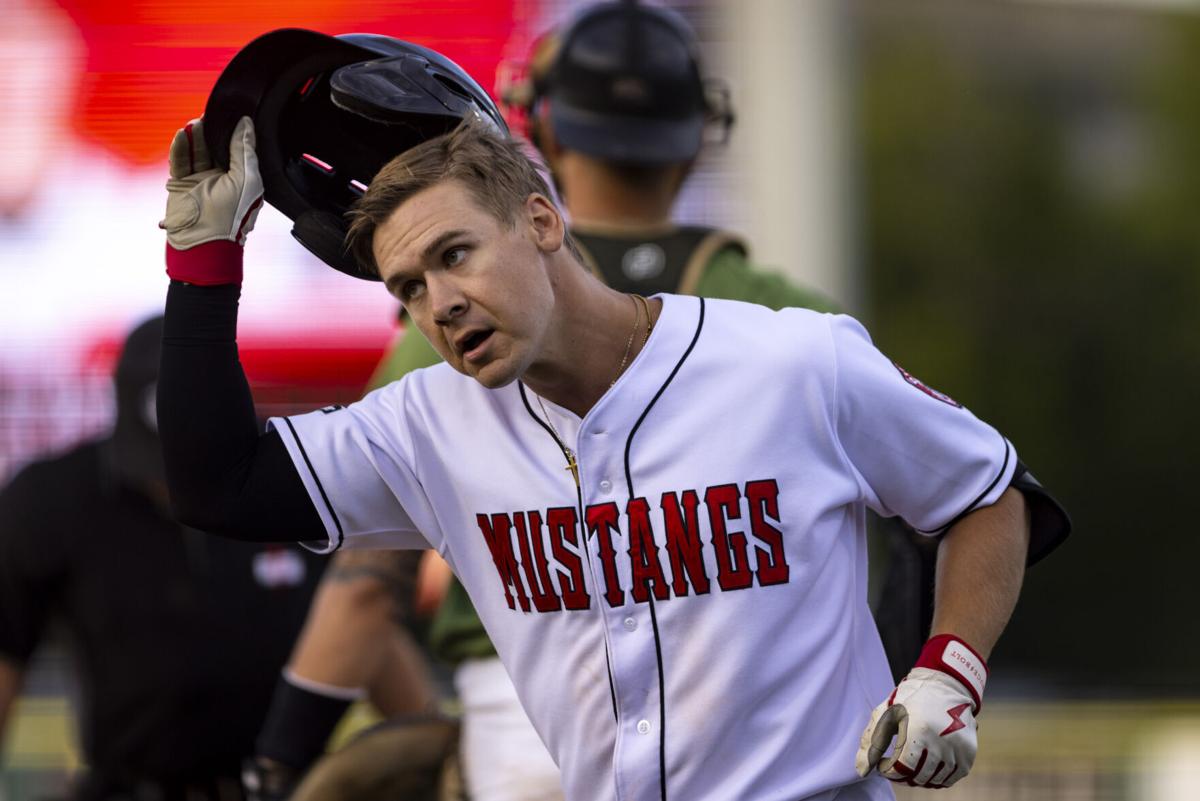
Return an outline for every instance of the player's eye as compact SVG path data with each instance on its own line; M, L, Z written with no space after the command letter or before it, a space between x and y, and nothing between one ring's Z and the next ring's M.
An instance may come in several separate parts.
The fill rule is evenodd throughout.
M401 285L399 295L402 302L407 303L411 302L419 298L423 294L425 287L423 281L411 280L405 282Z
M467 248L463 246L458 246L447 249L443 255L443 260L446 266L453 267L462 264L466 257L467 253Z

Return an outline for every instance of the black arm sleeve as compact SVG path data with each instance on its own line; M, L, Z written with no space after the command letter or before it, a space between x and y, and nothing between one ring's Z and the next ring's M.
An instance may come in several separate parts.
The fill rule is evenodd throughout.
M251 541L323 541L326 530L278 434L259 432L249 387L238 358L236 332L239 286L231 285L204 287L172 281L168 291L158 392L158 422L172 507L180 522L206 531Z

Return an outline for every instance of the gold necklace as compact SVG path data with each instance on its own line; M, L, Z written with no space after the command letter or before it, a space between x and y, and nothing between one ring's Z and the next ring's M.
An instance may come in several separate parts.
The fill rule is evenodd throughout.
M642 343L643 348L644 347L652 331L652 315L649 302L645 297L638 294L633 295L642 305L644 309L646 317L646 328Z
M634 294L630 297L633 302L635 307L635 318L634 323L629 335L622 359L615 376L610 383L609 390L613 387L625 368L631 352L631 347L638 328L641 308L637 299L642 296Z
M635 308L635 319L617 372L610 384L609 389L613 387L625 369L631 352L632 344L638 329L643 308L646 316L646 328L642 343L643 347L647 341L652 329L651 314L648 301L639 294L632 295ZM555 427L540 395L534 392L547 424L554 437L562 450L567 463L566 469L570 471L577 487L580 487L578 465L574 451L568 446Z
M563 454L567 461L566 469L570 471L577 487L580 487L578 467L574 452L567 445L555 427L540 395L534 393L537 399L545 419L551 430L556 441L563 452Z

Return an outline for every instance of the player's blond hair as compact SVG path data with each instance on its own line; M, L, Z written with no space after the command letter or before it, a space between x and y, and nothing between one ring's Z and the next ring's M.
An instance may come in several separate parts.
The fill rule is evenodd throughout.
M367 191L351 211L346 243L364 273L378 276L379 270L373 254L373 238L376 230L404 202L421 191L446 180L457 180L465 185L480 205L502 223L511 227L516 222L517 214L531 194L538 193L551 200L554 196L533 162L523 153L521 144L477 122L467 119L452 131L415 146L389 161L372 180ZM567 233L564 243L582 264L576 247Z

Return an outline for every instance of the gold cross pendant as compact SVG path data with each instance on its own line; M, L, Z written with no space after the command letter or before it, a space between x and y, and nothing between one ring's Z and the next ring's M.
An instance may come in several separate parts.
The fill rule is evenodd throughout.
M565 469L570 471L572 475L577 488L580 487L579 475L578 470L578 465L573 452L568 448L564 447L563 450L568 463Z

